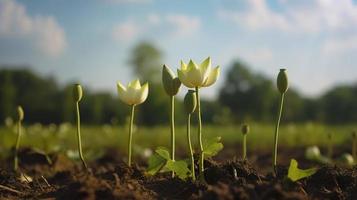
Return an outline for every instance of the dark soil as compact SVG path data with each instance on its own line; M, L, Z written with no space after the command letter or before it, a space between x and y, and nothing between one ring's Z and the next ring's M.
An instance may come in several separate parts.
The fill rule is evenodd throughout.
M342 168L335 166L321 166L315 175L294 183L286 179L287 165L281 166L277 169L277 175L267 172L263 172L256 166L258 162L251 163L234 158L230 160L216 162L211 159L205 161L205 175L206 183L193 182L189 180L184 181L177 178L171 178L170 173L165 173L154 176L147 176L144 168L136 165L129 167L116 157L117 153L110 151L99 159L89 164L90 170L83 169L79 162L75 162L60 154L49 156L50 160L44 155L30 149L22 149L20 156L20 172L16 174L12 172L11 165L2 164L0 171L0 199L132 199L241 199L357 199L357 168ZM32 178L19 178L19 173L24 173ZM10 159L5 163L11 163Z

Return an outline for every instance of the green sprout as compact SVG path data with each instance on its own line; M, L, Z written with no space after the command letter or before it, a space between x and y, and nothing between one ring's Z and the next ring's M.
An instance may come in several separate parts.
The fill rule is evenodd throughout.
M355 161L356 159L357 161L357 135L356 131L353 131L352 134L352 155Z
M17 109L17 136L15 148L14 165L14 171L17 171L18 167L18 151L19 149L21 136L22 128L21 124L24 118L24 112L21 106L18 106Z
M87 165L84 159L82 151L81 135L80 126L80 114L79 103L81 100L83 96L83 92L82 88L80 84L75 84L73 90L73 98L75 103L76 109L76 116L77 132L77 136L78 146L79 156L82 162L83 166L88 170Z
M131 110L130 121L129 130L128 151L128 166L131 167L132 155L132 143L133 125L135 109L136 105L143 103L147 98L148 97L149 89L149 85L150 84L146 83L143 85L141 85L139 80L138 79L131 81L126 87L119 82L117 83L117 87L119 98L122 101L127 104L131 106Z
M243 160L246 160L247 158L247 150L246 139L248 132L249 134L250 129L249 125L245 124L243 124L241 129L243 136L243 148L242 146L243 150L242 148L243 156Z
M196 180L195 171L195 165L193 151L192 147L190 130L191 118L191 114L195 111L197 103L196 99L196 95L194 90L188 90L187 94L185 95L184 102L185 109L187 116L187 135L188 147L190 152L191 164L191 172L192 180L194 181Z
M317 172L317 168L303 169L299 169L298 167L298 163L295 159L291 159L290 165L288 170L288 174L287 176L291 181L295 182L301 179L306 178L311 176Z
M280 71L277 78L277 86L279 91L281 95L280 105L278 115L275 131L274 142L273 161L273 167L274 171L276 171L277 161L277 151L278 145L279 127L282 114L284 100L284 96L287 91L289 86L288 81L288 77L286 71L286 69L280 69Z
M163 66L162 75L162 80L164 88L167 94L170 96L171 104L170 110L171 110L170 120L171 136L171 158L174 162L175 160L175 100L174 96L178 93L181 85L181 83L178 77L175 77L174 73L165 65ZM174 172L172 172L172 177L174 177Z
M198 116L198 138L200 149L199 172L200 180L204 183L204 158L205 154L202 139L202 121L201 114L200 97L199 92L200 88L204 87L208 87L214 84L218 78L220 73L220 67L218 66L211 70L211 61L210 57L206 58L201 64L198 65L193 61L191 59L187 65L181 60L181 69L177 69L179 79L186 87L190 88L194 88L196 91L197 110Z

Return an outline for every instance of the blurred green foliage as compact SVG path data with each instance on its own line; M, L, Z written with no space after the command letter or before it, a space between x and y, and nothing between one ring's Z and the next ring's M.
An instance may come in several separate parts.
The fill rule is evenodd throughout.
M275 81L262 74L252 71L247 64L236 60L229 67L227 72L220 77L224 79L224 83L218 92L218 99L202 99L203 120L205 124L213 123L219 125L256 121L263 122L271 122L275 120L278 103L279 94L277 90ZM2 122L8 117L13 116L16 106L21 104L26 112L25 123L34 123L39 122L45 124L67 122L74 122L74 105L72 97L72 83L64 86L59 86L53 77L42 77L29 70L11 66L0 66L0 121ZM287 93L283 115L283 122L305 122L312 121L328 123L351 123L357 121L357 85L336 86L317 98L307 98L300 95L294 88L290 88ZM162 53L159 49L149 42L141 42L134 47L129 58L129 63L135 76L140 78L142 82L146 81L150 82L149 96L146 102L137 109L138 123L152 126L162 124L167 124L169 119L169 111L170 99L166 94L161 83ZM81 105L82 122L86 124L125 124L130 108L117 100L117 95L104 92L93 93L88 88L84 88L84 96ZM176 124L185 124L182 99L177 98L176 103ZM196 120L191 121L195 124Z

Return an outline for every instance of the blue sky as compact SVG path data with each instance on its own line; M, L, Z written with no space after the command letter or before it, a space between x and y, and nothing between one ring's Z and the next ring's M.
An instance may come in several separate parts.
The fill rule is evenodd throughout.
M69 81L78 81L96 90L116 91L115 81L127 82L133 78L130 67L127 63L131 48L140 41L150 40L164 52L164 62L173 68L178 67L180 59L187 60L191 58L199 61L211 55L213 65L221 65L222 75L216 85L203 91L206 97L214 97L224 81L224 76L233 60L237 57L249 64L253 70L265 74L274 79L279 68L284 67L288 69L291 85L306 95L313 96L319 95L336 84L355 83L357 79L357 0L302 0L298 1L288 0L211 0L203 1L175 0L80 0L76 1L54 0L0 0L0 64L24 64L42 74L52 75L62 83Z

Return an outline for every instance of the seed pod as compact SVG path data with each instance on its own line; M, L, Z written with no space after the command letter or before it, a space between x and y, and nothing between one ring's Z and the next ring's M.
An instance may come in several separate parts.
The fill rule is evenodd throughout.
M241 130L243 134L244 135L249 133L250 129L249 125L245 124L243 124L241 128Z
M286 69L280 69L280 71L277 78L277 86L280 93L283 94L287 91L289 86L287 72L286 74Z
M82 98L83 94L82 88L80 84L75 84L73 90L73 98L75 102L79 102Z
M197 103L196 100L196 94L194 90L188 90L188 91L184 98L184 102L185 110L187 114L191 114L195 111Z
M17 113L18 121L23 121L24 117L24 112L21 106L18 106L17 109Z
M165 90L168 95L173 96L177 94L181 85L181 82L178 77L175 77L174 73L165 65L163 66L162 75L162 79L163 85Z

